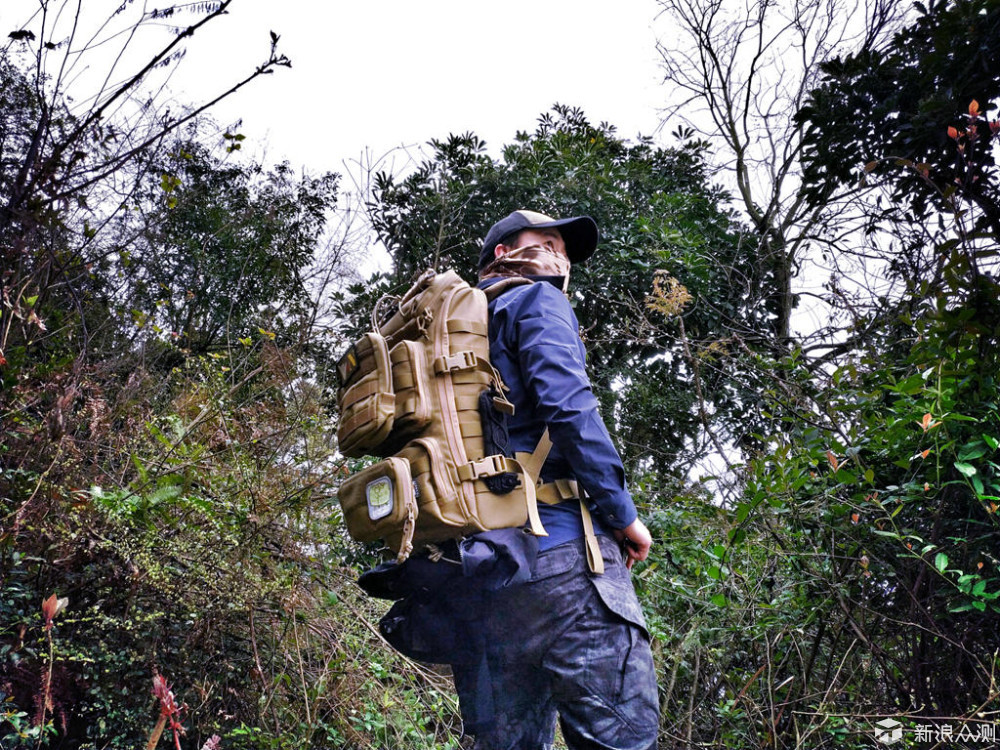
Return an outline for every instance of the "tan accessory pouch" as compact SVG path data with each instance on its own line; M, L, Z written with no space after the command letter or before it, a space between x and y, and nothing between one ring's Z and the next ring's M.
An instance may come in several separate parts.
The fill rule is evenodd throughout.
M427 392L429 380L427 375L425 346L421 343L412 341L402 341L393 347L390 353L393 386L395 394L395 422L393 428L393 441L400 445L417 435L428 425L432 416L430 396Z
M343 455L358 457L374 453L379 449L393 428L396 412L396 407L389 353L385 339L375 332L364 335L340 361L339 368L342 384L339 397L341 412L338 428L338 444Z
M389 546L398 551L400 561L404 560L412 550L412 540L418 512L409 462L405 458L391 457L371 466L348 478L340 488L338 494L346 525L351 536L360 541L372 541L384 538Z

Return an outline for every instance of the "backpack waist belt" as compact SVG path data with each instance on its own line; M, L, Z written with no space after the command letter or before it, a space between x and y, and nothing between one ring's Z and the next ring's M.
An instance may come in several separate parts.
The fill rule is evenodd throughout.
M585 539L585 544L589 568L594 573L599 575L604 573L604 567L603 560L590 511L576 481L567 479L558 479L554 481L541 484L536 488L536 500L551 506L573 499L578 499L580 506Z

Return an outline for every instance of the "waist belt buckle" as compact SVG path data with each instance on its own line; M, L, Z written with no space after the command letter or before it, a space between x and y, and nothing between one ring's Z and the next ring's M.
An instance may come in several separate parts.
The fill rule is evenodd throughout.
M577 482L575 480L565 479L557 479L554 483L561 499L562 500L567 500L579 497Z

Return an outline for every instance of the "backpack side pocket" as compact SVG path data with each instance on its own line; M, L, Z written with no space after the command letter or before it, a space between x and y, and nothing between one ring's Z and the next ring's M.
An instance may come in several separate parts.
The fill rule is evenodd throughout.
M379 451L379 447L387 438L393 427L396 409L389 353L385 339L377 333L368 333L342 358L340 366L342 381L349 384L342 386L339 401L342 409L338 426L338 442L340 450L346 456L359 457L369 454L383 455L391 451ZM353 366L349 371L343 362L351 362Z
M411 442L397 454L408 461L413 481L416 501L421 519L415 542L437 542L462 536L470 527L469 511L462 502L453 477L455 470L446 460L439 441L433 438L421 438Z
M349 533L356 540L366 542L384 539L387 545L398 553L400 561L404 560L412 550L412 539L418 510L415 498L414 485L408 460L397 457L391 457L364 469L346 480L338 490L338 498Z

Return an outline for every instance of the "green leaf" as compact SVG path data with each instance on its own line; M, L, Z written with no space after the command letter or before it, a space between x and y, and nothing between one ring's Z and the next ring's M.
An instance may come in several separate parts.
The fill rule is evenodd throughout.
M876 535L889 538L900 539L901 537L897 532L884 530L872 529L872 533Z
M964 462L956 461L954 464L955 468L966 477L972 477L977 473L977 469L973 466Z
M979 476L972 476L971 481L972 485L978 496L983 496L985 489L983 483Z
M949 563L949 557L944 553L939 552L935 557L934 565L938 571L943 573L946 569Z
M949 414L947 419L954 421L971 422L975 422L980 421L975 417L966 415L956 414Z
M964 446L959 450L958 455L959 459L963 461L970 461L980 458L986 454L989 450L986 444L978 440Z
M839 469L834 476L834 477L837 482L844 484L857 484L857 476L852 472L845 469Z
M725 607L727 603L727 600L724 594L717 594L711 597L711 602L719 607Z
M993 437L985 434L981 436L983 440L993 451L997 450L1000 445L1000 441Z

